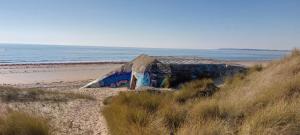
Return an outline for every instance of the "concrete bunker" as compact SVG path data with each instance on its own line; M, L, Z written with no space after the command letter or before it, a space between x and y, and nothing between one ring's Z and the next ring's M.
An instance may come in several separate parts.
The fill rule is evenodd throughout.
M214 80L219 80L227 76L244 71L246 69L242 66L238 65L226 64L225 62L208 59L205 59L197 57L187 57L165 56L156 56L140 55L132 61L125 64L119 69L110 73L105 76L98 79L84 86L85 88L108 87L127 87L131 89L138 89L144 87L154 87L158 88L165 87L176 87L180 84L189 81L197 79L206 78L211 78Z

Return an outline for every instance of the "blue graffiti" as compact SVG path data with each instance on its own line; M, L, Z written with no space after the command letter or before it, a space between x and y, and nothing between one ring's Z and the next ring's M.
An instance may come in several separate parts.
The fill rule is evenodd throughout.
M137 79L137 83L136 87L138 88L144 86L150 86L150 77L149 73L143 73L145 74L139 73L136 74Z
M122 87L129 86L129 84L131 77L131 72L117 72L113 74L109 76L108 76L98 83L102 87Z

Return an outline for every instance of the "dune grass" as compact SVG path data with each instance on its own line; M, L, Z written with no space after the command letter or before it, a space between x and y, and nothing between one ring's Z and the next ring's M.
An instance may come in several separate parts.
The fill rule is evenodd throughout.
M79 99L96 100L91 96L87 95L78 93L64 92L54 91L50 91L34 88L23 89L11 87L8 87L0 86L0 99L4 102L25 102L44 101L63 102L69 101L70 100Z
M185 123L188 113L187 107L181 104L190 100L195 100L201 97L205 97L214 91L212 85L213 85L211 80L202 80L188 83L182 87L182 91L179 91L175 93L171 92L144 91L136 92L122 92L117 96L111 97L104 101L108 106L104 109L103 113L107 120L109 127L111 127L111 133L116 135L119 134L129 134L133 135L148 134L164 134L175 133L179 127L180 127ZM190 83L191 87L187 87Z
M165 94L152 93L144 91L136 93L132 92L128 93L122 92L117 96L112 98L110 103L107 104L110 105L106 107L103 112L104 116L110 119L106 121L110 127L116 127L116 129L111 131L112 134L130 134L134 135L143 134L149 134L153 133L150 126L154 122L155 118L154 118L157 114L157 112L162 105L163 101L166 96Z
M0 135L50 135L50 131L49 129L48 122L42 118L38 117L34 117L29 115L29 114L18 112L9 112L8 115L2 118L0 118Z
M203 80L198 80L192 81L188 83L183 84L181 87L180 91L176 92L174 96L175 96L175 100L182 103L185 102L190 99L193 99L201 97L210 96L217 90L217 87L214 85L212 80L208 79L201 79Z
M118 96L112 97L103 112L111 132L114 135L130 134L134 135L143 134L167 134L190 135L221 135L225 134L240 135L255 135L300 134L300 55L300 51L295 48L292 53L281 60L275 61L265 67L258 65L251 68L246 72L227 79L221 88L216 88L213 84L211 80L199 80L184 84L180 90L173 92L150 93L146 91L137 93L135 92L122 93Z

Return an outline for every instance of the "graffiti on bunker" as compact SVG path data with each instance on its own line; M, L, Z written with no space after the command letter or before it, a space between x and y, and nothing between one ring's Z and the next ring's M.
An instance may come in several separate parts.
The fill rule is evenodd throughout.
M132 61L125 64L114 72L107 74L104 78L102 77L88 84L84 87L88 88L99 87L127 87L131 89L137 89L143 87L156 87L173 88L177 88L181 84L191 80L206 78L218 79L222 79L228 75L232 75L236 73L242 72L247 69L241 66L223 64L225 63L220 61L208 60L208 61L202 58L190 57L183 57L161 56L153 56L141 55Z
M144 86L149 86L150 84L150 76L148 72L144 72L146 73L136 73L133 75L137 78L136 87L137 88Z
M131 77L131 72L117 72L113 74L109 76L108 76L101 81L99 82L101 87L125 87L129 86L129 84Z

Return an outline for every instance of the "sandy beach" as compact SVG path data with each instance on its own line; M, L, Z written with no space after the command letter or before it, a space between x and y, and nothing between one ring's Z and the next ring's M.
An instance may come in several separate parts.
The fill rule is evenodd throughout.
M3 84L12 85L22 85L37 84L37 85L41 84L58 83L82 82L87 82L91 80L95 79L121 66L121 63L68 63L66 64L24 64L4 65L0 65L0 84L5 85Z

